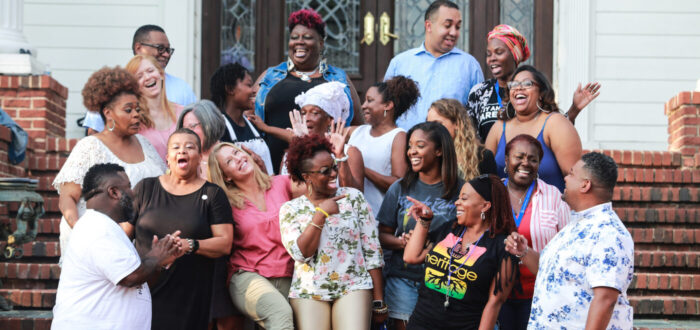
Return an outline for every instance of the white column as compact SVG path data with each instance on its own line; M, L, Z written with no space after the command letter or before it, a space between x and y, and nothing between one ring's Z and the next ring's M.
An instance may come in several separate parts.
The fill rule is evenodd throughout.
M557 91L558 103L563 112L568 110L572 103L573 94L579 83L588 83L592 77L592 68L594 56L593 27L593 6L594 0L558 0L555 5L556 14L555 29L555 51L554 78ZM576 119L576 127L584 147L588 149L598 148L598 144L594 141L593 132L595 101L586 107Z
M0 0L0 73L9 74L43 74L45 66L36 60L36 49L29 44L23 34L23 0Z

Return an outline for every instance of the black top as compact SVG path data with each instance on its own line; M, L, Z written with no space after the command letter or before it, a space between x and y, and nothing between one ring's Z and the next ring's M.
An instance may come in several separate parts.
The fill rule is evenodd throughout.
M433 233L429 234L429 241L437 242L426 257L424 278L418 291L418 298L415 308L408 324L410 329L478 329L484 308L491 294L490 286L495 276L497 281L503 276L507 276L510 281L514 279L518 263L517 259L505 251L504 239L508 236L503 233L490 238L487 230L475 246L471 245L464 254L457 252L461 247L458 240L465 227L456 224L456 220L452 220ZM507 266L508 274L499 273L500 266L505 262L511 262ZM446 295L450 295L449 306L445 307ZM448 288L448 266L452 271ZM497 283L495 291L501 291L500 287ZM455 252L451 251L456 245Z
M309 82L302 81L301 79L288 73L287 76L272 87L265 99L264 112L265 110L265 123L271 126L282 128L291 128L291 123L289 119L289 112L299 108L294 101L295 97L315 86L327 82L323 77L314 78ZM283 155L288 147L286 142L270 135L266 135L265 140L270 150L271 157L274 173L279 173L279 169Z
M478 165L479 173L482 174L492 174L497 175L497 166L495 160L494 154L489 150L480 145L479 150L480 160Z
M484 143L492 126L497 119L500 108L495 90L496 79L489 79L473 87L468 97L467 112L476 126L477 133L482 143ZM503 107L507 105L507 88L499 88L499 93L501 96Z
M223 113L225 119L231 126L236 136L236 139L233 139L229 132L228 127L226 129L224 134L221 139L222 142L228 142L232 143L237 142L243 142L251 140L256 139L256 137L251 128L247 123L244 123L244 126L242 127L235 123L227 113Z
M135 247L142 257L150 251L154 234L160 238L177 230L181 231L180 237L200 240L212 237L211 225L233 223L232 210L225 194L221 188L208 182L195 192L180 196L171 194L162 187L158 177L145 178L134 187L136 217L130 222L135 228ZM152 298L152 329L206 329L209 319L213 280L214 260L197 254L182 256L175 261L168 270L162 271L157 279L149 282Z

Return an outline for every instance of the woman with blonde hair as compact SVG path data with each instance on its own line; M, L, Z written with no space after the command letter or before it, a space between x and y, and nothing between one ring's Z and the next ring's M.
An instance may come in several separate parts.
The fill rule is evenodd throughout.
M145 55L136 55L126 64L126 70L137 78L140 94L140 100L142 105L140 134L144 136L154 147L163 160L166 160L168 137L176 130L176 123L179 116L183 109L183 106L168 101L165 88L165 71L154 57Z
M209 180L223 189L232 207L234 221L233 250L228 262L229 293L235 306L248 317L266 329L294 329L292 310L287 300L292 278L294 263L281 241L279 214L281 206L288 201L303 194L305 189L292 184L288 175L269 176L256 164L251 155L233 143L224 142L215 145L209 155L208 166Z
M464 180L469 180L482 174L496 174L496 165L493 153L482 146L478 139L474 128L466 114L466 110L462 104L457 100L444 98L433 102L429 110L427 117L427 121L437 122L446 127L454 142L459 175Z

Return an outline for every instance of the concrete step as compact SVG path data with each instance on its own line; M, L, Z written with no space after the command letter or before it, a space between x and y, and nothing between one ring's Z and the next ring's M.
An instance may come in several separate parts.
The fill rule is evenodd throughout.
M638 319L634 318L634 330L650 330L673 329L700 329L700 320L680 320L658 319Z

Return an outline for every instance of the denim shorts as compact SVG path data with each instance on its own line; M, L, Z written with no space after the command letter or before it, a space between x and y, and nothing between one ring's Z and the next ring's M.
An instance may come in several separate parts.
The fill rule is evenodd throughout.
M389 309L389 317L400 320L408 321L415 307L418 296L418 289L421 283L403 278L395 277L386 277L385 288L385 301Z

